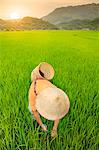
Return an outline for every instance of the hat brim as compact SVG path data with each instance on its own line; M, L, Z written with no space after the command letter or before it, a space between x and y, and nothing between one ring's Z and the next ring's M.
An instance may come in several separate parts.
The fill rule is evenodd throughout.
M69 110L70 104L69 99L65 92L64 93L61 89L57 88L54 88L50 87L48 88L47 88L40 92L36 98L36 107L38 112L45 118L49 120L54 120L63 118L68 112Z
M52 65L49 64L45 62L42 62L41 64L40 62L39 69L42 73L44 78L48 79L46 80L51 80L54 76L54 70L52 66Z

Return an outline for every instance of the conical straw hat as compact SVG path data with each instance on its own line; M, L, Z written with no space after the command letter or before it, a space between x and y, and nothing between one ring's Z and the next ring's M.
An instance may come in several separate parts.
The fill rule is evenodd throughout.
M70 103L68 97L65 93L65 92L58 88L55 88L49 87L43 90L37 95L36 100L36 108L39 113L45 118L49 120L53 120L60 119L65 116L68 112L69 111Z
M44 78L48 80L51 80L54 76L54 70L52 66L46 62L43 62L41 63L32 71L31 76L31 81L32 81L38 78Z

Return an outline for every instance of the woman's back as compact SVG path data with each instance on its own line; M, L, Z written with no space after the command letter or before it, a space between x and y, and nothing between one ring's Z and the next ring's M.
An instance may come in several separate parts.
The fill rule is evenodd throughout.
M50 87L57 87L50 82L50 81L43 79L39 79L37 80L36 81L36 93L38 94L44 89Z
M52 84L52 83L45 79L37 79L36 82L34 80L32 83L29 90L29 104L31 108L31 109L35 111L36 109L35 105L36 101L35 102L36 97L40 92L46 88L51 87L56 87L56 86Z

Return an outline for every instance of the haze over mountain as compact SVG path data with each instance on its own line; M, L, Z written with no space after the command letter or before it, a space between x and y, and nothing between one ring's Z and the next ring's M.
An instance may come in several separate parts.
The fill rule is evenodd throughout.
M65 24L66 24L73 21L78 20L82 22L83 20L85 21L89 21L87 20L91 21L97 18L99 18L99 4L91 3L93 4L81 5L76 6L72 6L57 8L52 12L46 16L45 15L42 19L51 23L55 25L57 25L57 27L61 27L62 29L62 25Z

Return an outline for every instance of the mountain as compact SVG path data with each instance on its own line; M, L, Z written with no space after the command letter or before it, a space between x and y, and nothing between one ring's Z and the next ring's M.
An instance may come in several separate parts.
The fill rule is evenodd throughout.
M6 22L4 20L0 19L0 30L4 30L4 29L6 26Z
M17 20L4 20L0 19L0 30L3 31L1 30L5 31L3 30L8 31L13 31L20 30L18 31L23 30L57 30L58 28L54 25L46 21L44 21L41 19L29 17L24 17L23 19Z
M73 20L69 22L65 23L58 24L58 26L60 29L69 30L77 30L75 29L82 30L99 30L99 18L95 18L94 20L86 20L88 19L82 20Z
M60 29L67 30L73 30L78 29L83 30L81 29L92 30L99 30L99 4L91 3L93 4L81 5L76 6L72 6L57 8L52 12L46 16L42 17L41 19L30 17L24 17L23 19L15 20L4 20L0 19L0 31L5 31L28 30L56 30Z
M83 21L83 23L86 19L86 21L89 20L91 21L95 19L95 18L99 18L99 4L91 3L93 4L80 5L76 6L72 6L57 8L52 12L46 16L43 17L42 20L47 21L55 25L58 25L56 26L62 28L61 24L62 26L62 24L66 24L70 23L71 25L71 21L73 21L72 23L73 25L73 22L76 22L76 20Z

